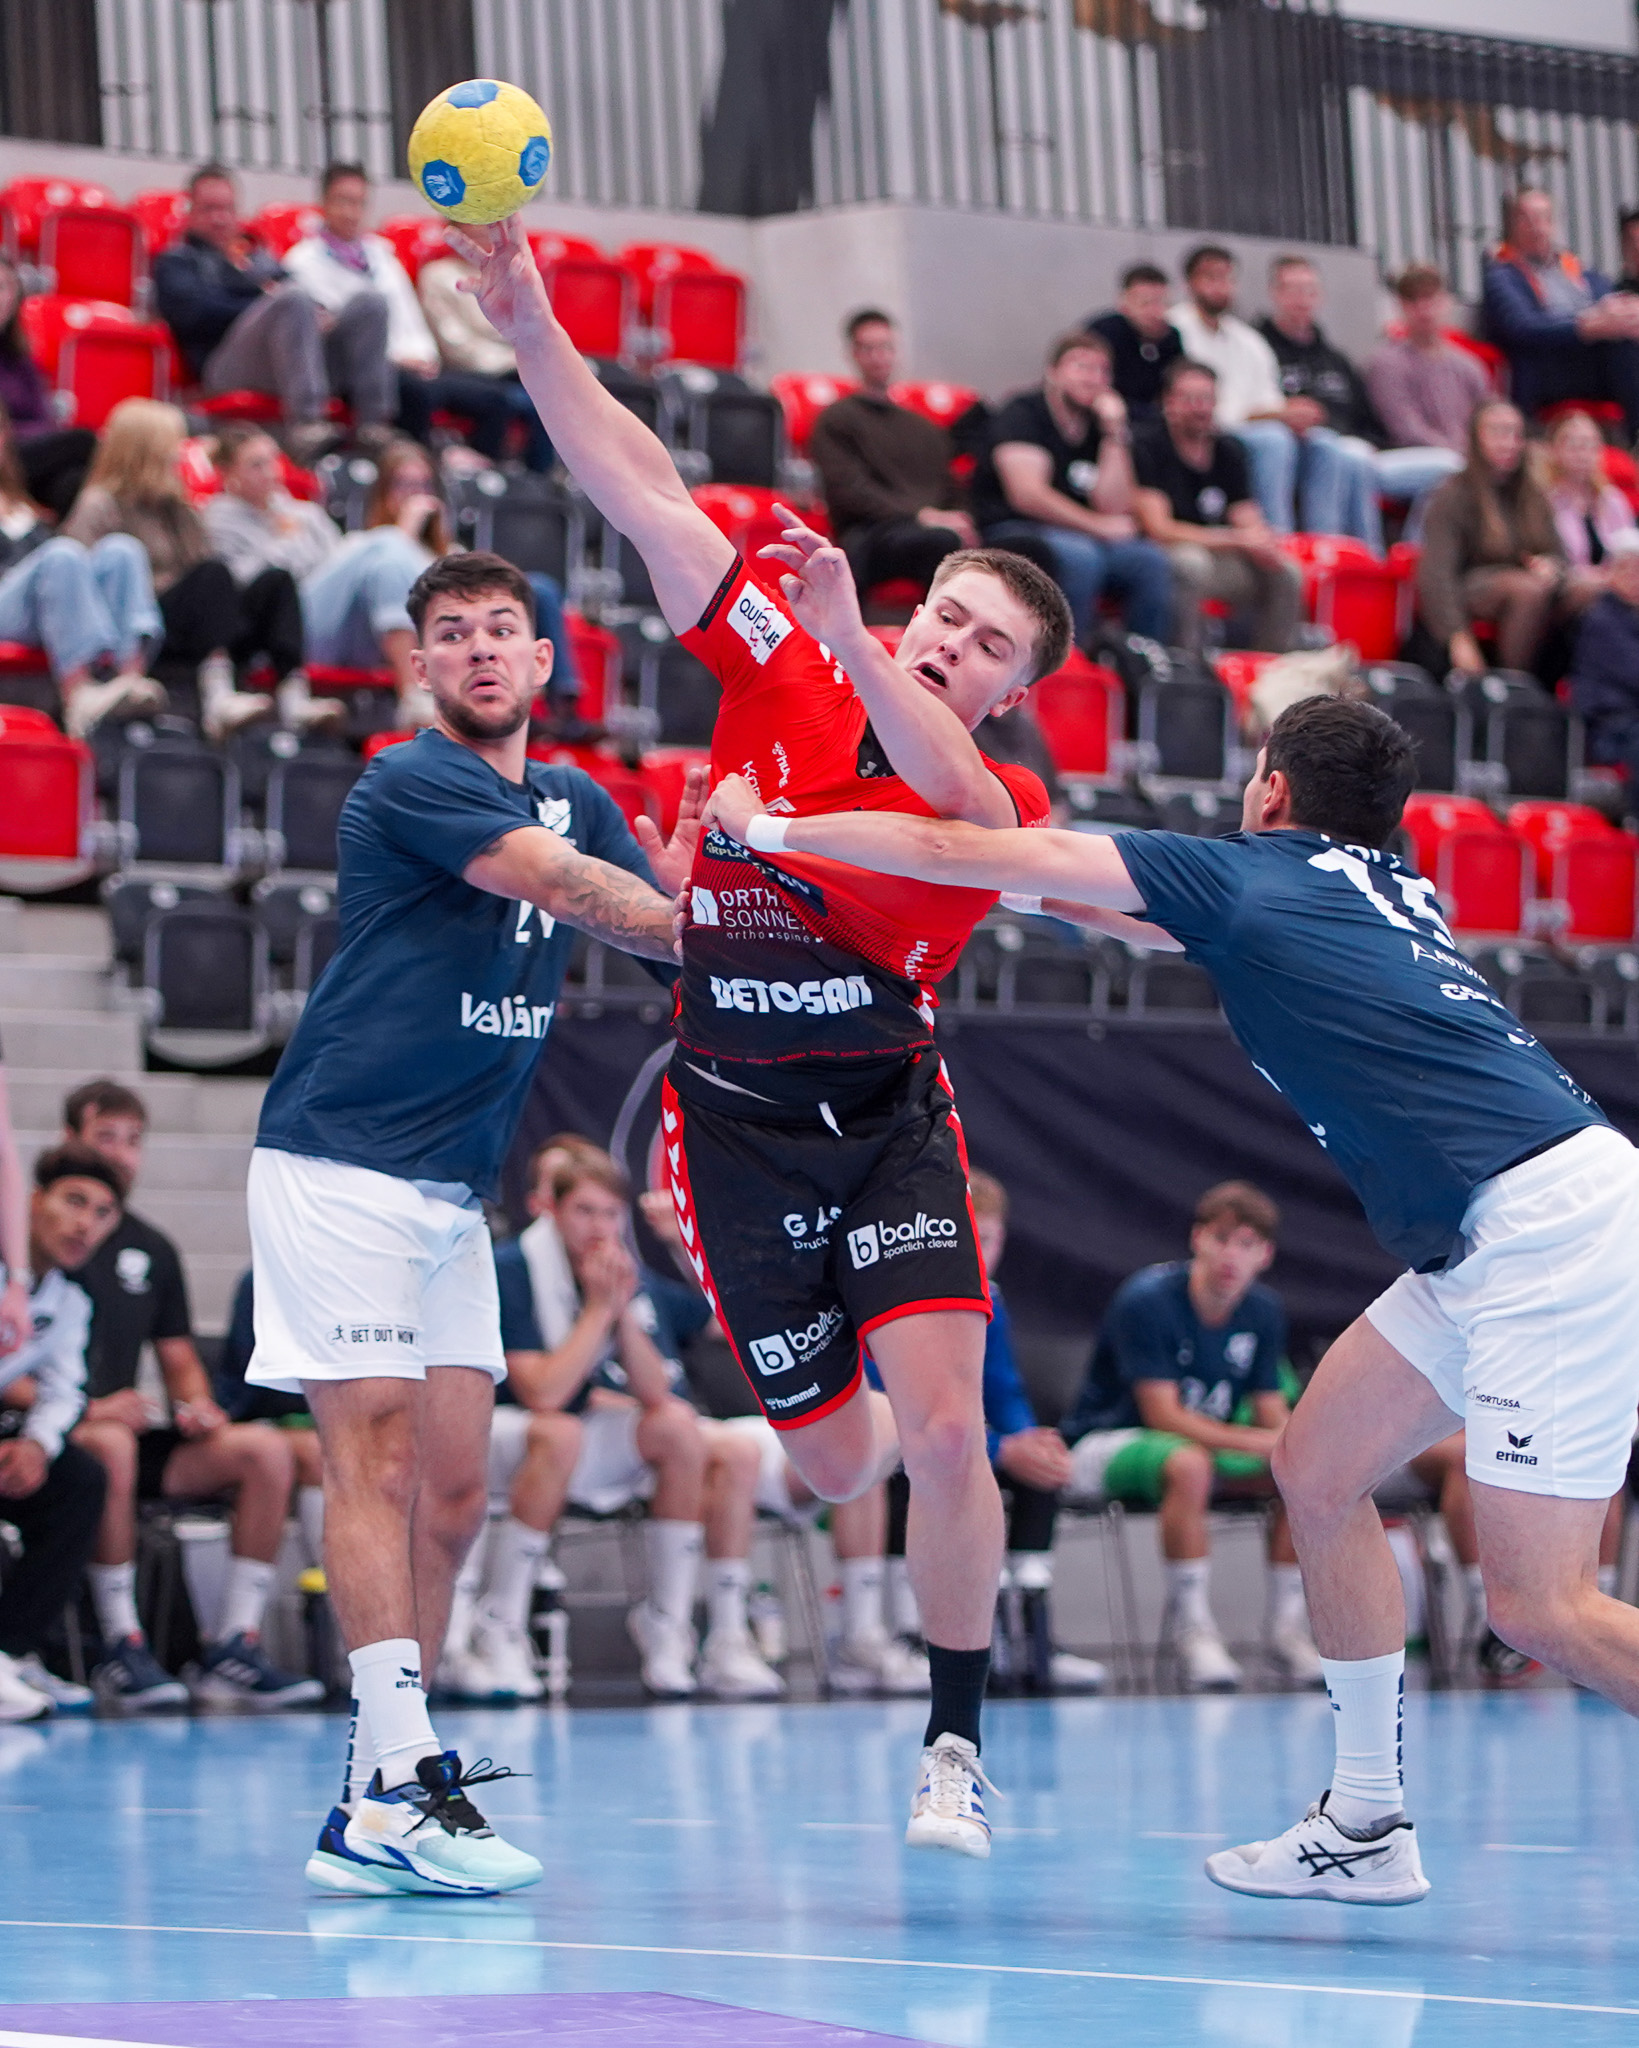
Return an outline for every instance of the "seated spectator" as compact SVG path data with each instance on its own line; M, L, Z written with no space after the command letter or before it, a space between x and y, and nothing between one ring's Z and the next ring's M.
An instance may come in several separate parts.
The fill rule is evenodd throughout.
M1270 1199L1248 1183L1230 1181L1208 1190L1197 1204L1188 1260L1146 1268L1123 1282L1106 1313L1080 1397L1060 1428L1072 1451L1074 1492L1157 1509L1168 1589L1162 1636L1192 1690L1237 1690L1244 1675L1222 1640L1209 1603L1209 1506L1225 1497L1274 1498L1268 1463L1290 1412L1281 1372L1287 1324L1280 1300L1260 1279L1274 1258L1279 1214ZM1274 1656L1300 1685L1322 1682L1285 1511L1277 1506L1270 1525L1268 1642Z
M319 232L294 244L283 258L286 272L330 320L339 322L359 298L380 297L387 309L386 355L397 376L397 416L405 432L424 444L430 441L433 412L446 409L467 417L470 444L492 462L501 459L514 410L506 390L490 379L446 374L413 285L390 241L364 231L370 196L369 176L361 164L333 162L321 174L320 201L323 223Z
M1256 648L1285 652L1295 637L1302 599L1301 573L1265 520L1253 496L1248 461L1238 436L1215 432L1216 376L1211 369L1186 358L1171 365L1166 376L1161 419L1147 424L1134 439L1133 464L1138 485L1134 502L1140 527L1170 557L1174 580L1172 644L1198 654L1204 643L1203 601L1220 600L1250 615L1250 644Z
M87 428L61 427L54 410L51 391L28 350L21 328L20 310L24 294L17 267L9 258L0 257L0 408L9 416L28 497L43 507L55 523L66 516L82 484L96 445L96 434Z
M248 610L227 566L214 555L203 519L187 498L179 468L187 421L177 408L147 399L127 399L112 411L86 483L63 530L66 536L92 548L109 534L132 535L145 548L163 625L162 640L150 659L159 676L174 689L196 680L204 730L217 740L272 712L270 696L238 690L238 674L260 656L277 659L269 643L278 637L277 621L267 609L255 616Z
M194 1691L201 1700L265 1711L301 1706L323 1698L324 1683L279 1671L262 1650L260 1634L295 1478L295 1460L285 1435L264 1422L232 1423L217 1405L194 1343L186 1284L179 1256L169 1237L127 1209L116 1228L73 1276L92 1302L87 1404L73 1440L99 1460L109 1475L108 1495L89 1575L105 1654L92 1680L107 1703L139 1712L188 1702L190 1688L165 1672L147 1643L135 1606L136 1509L143 1499L234 1495L230 1562L221 1613L199 1618L203 1652ZM112 1080L96 1080L73 1091L63 1105L66 1134L105 1161L128 1190L140 1171L148 1118L140 1096ZM171 1405L170 1423L158 1425L136 1383L143 1346L154 1346Z
M1384 436L1360 373L1346 355L1328 340L1317 321L1323 290L1319 272L1307 258L1289 255L1274 259L1269 274L1270 311L1258 328L1274 353L1288 406L1304 401L1319 409L1319 418L1301 430L1300 472L1313 475L1303 492L1304 524L1310 531L1349 535L1382 553L1383 529L1378 499L1384 483L1378 471L1377 444Z
M1418 577L1418 607L1423 622L1460 673L1479 674L1489 667L1533 671L1561 604L1566 565L1553 511L1527 460L1524 423L1520 410L1507 400L1491 399L1477 409L1471 421L1468 458L1463 469L1439 487L1427 507ZM1481 621L1495 626L1495 659L1487 662L1473 628Z
M1148 262L1133 265L1122 274L1120 298L1115 309L1087 321L1088 331L1102 336L1111 349L1112 386L1125 403L1130 421L1135 425L1159 414L1163 375L1169 364L1184 355L1184 345L1168 314L1169 280L1165 271Z
M311 1566L322 1568L324 1515L323 1462L317 1428L305 1397L247 1384L246 1372L255 1347L253 1272L247 1268L237 1284L226 1331L219 1348L212 1383L212 1394L230 1422L270 1422L286 1432L296 1471L295 1511Z
M147 556L140 542L124 534L109 534L88 548L79 541L50 531L30 500L4 410L0 405L0 639L44 650L58 686L66 730L81 738L105 717L159 709L167 700L163 686L143 672L147 651L159 641L162 623ZM97 681L98 667L111 668L115 673Z
M23 1343L0 1356L0 1518L18 1530L23 1555L0 1575L0 1723L40 1719L54 1710L90 1707L92 1693L48 1671L40 1652L77 1587L96 1540L107 1485L97 1460L65 1440L83 1404L91 1304L68 1275L90 1258L119 1222L123 1199L115 1170L82 1146L48 1149L36 1162L27 1236L30 1330ZM8 1271L8 1287L21 1276Z
M1101 595L1107 587L1115 595L1127 630L1153 640L1165 640L1172 607L1172 578L1165 556L1141 536L1133 511L1133 476L1125 405L1110 385L1110 349L1102 337L1078 330L1058 338L1049 350L1042 385L1009 399L992 422L990 446L974 477L974 510L984 541L1026 553L1056 578L1070 603L1078 643L1086 644Z
M189 183L189 211L183 237L153 259L156 309L173 333L189 373L211 395L245 388L279 397L287 450L296 461L308 466L339 438L324 418L332 395L344 396L352 407L356 438L367 445L385 436L397 409L396 376L387 358L388 306L379 291L360 291L335 317L325 312L241 226L234 175L214 162L197 169Z
M513 415L523 421L526 433L524 457L527 468L542 473L550 470L556 457L530 396L519 380L515 349L500 336L485 316L474 291L461 288L475 283L479 272L453 251L421 264L415 283L422 310L438 346L446 374L457 380L481 380L499 386ZM465 409L452 399L453 410Z
M1505 214L1506 240L1484 264L1482 303L1483 332L1509 359L1511 397L1528 419L1548 405L1569 400L1612 401L1622 408L1627 443L1639 433L1639 294L1614 288L1602 273L1584 266L1558 243L1554 201L1547 191L1526 187L1510 197Z
M1603 469L1606 444L1597 426L1588 414L1576 411L1561 415L1552 426L1542 453L1541 475L1568 568L1565 586L1566 600L1574 611L1581 611L1608 587L1608 550L1618 535L1635 530L1635 513L1626 495L1607 480Z
M1405 528L1406 539L1418 538L1428 497L1436 486L1463 465L1472 411L1490 394L1489 380L1477 356L1445 338L1451 317L1451 300L1440 271L1429 265L1409 265L1394 285L1400 308L1401 337L1384 339L1366 367L1366 388L1388 441L1377 457L1378 480L1384 496L1412 501Z
M1639 814L1639 533L1631 530L1615 537L1607 550L1608 585L1581 619L1569 673L1572 706L1585 725L1587 759L1594 764L1621 767L1626 781L1626 803L1629 815Z
M1189 298L1172 308L1171 319L1183 339L1187 358L1211 368L1217 377L1215 426L1238 436L1250 458L1253 494L1276 534L1292 532L1298 513L1306 530L1322 531L1346 494L1338 471L1344 462L1333 437L1312 433L1326 423L1325 409L1311 396L1286 396L1275 355L1265 337L1233 313L1237 267L1231 252L1217 245L1201 245L1186 258L1185 277Z
M0 1049L0 1268L5 1276L0 1281L0 1359L18 1348L31 1334L32 1322L29 1304L31 1267L28 1254L29 1207L21 1155L11 1117L9 1088L3 1054Z
M977 544L977 531L961 504L963 493L952 473L953 447L945 430L889 397L897 366L897 329L889 315L869 308L851 315L843 330L861 387L822 410L814 426L809 446L834 533L847 554L861 594L880 582L899 579L915 582L924 593L947 554Z

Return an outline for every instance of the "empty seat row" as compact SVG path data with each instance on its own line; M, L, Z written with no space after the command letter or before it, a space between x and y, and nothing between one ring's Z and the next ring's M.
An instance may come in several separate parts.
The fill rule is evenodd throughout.
M1176 955L1137 953L1119 942L1041 924L1023 925L999 914L985 921L972 935L957 964L939 988L941 1006L955 1014L1051 1013L1216 1018L1219 1008L1216 992L1206 972Z
M1639 929L1639 837L1616 828L1589 806L1554 802L1525 802L1512 807L1505 823L1479 798L1417 793L1408 803L1404 825L1418 870L1435 882L1443 910L1453 929L1471 933L1517 934L1528 931L1586 943L1628 945Z
M198 1067L234 1065L287 1038L307 997L336 950L339 925L333 908L289 923L263 907L192 896L165 907L155 904L143 927L131 985L149 1049L178 1064ZM274 973L280 963L290 969L284 976Z

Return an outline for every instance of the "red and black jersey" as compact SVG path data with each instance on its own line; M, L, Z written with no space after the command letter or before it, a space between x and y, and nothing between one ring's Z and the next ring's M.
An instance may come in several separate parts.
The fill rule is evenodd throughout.
M757 854L714 831L704 836L692 872L692 922L685 938L676 1035L682 1047L759 1094L781 1073L785 1100L799 1074L830 1082L873 1061L900 1059L932 1043L933 985L950 970L972 929L998 899L993 892L882 876L806 853ZM938 815L890 766L868 723L866 710L837 659L792 619L782 602L738 560L684 643L714 672L723 693L713 738L712 777L743 774L772 813L797 816L866 809ZM992 764L1025 826L1045 823L1050 807L1041 780L1022 766Z

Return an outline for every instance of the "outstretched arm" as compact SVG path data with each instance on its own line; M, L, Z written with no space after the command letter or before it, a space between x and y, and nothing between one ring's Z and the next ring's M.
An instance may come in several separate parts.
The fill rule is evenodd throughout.
M671 962L676 958L672 900L626 870L578 852L556 833L541 826L523 826L499 838L467 865L462 876L470 885L506 898L533 903L552 916L618 948L646 958Z
M560 457L599 511L635 545L649 570L661 610L675 633L694 627L735 559L734 546L692 501L668 454L654 434L598 382L556 319L518 216L492 226L446 230L448 240L480 268L473 290L490 323L516 350L519 374Z

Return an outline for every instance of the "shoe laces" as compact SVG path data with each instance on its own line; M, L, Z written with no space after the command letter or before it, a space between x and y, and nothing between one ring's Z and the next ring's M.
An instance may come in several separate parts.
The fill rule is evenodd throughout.
M1006 1797L988 1776L976 1754L970 1755L950 1742L942 1740L933 1745L929 1751L926 1772L929 1805L935 1812L948 1817L958 1816L969 1797L969 1781L976 1780L997 1798Z
M496 1767L490 1757L482 1757L469 1769L462 1769L458 1758L454 1760L454 1768L441 1783L430 1787L423 1785L416 1803L421 1806L427 1820L436 1822L452 1835L459 1832L490 1833L488 1823L466 1795L467 1787L528 1775L506 1767Z

